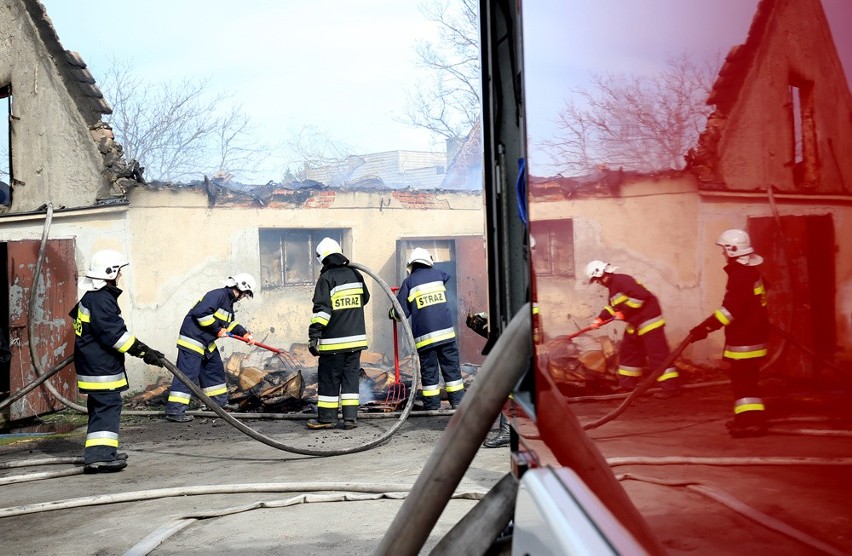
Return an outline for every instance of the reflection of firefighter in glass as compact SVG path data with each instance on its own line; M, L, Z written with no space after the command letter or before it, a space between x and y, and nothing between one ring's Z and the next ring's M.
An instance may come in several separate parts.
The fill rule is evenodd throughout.
M722 306L689 333L693 341L705 339L709 333L725 326L725 344L723 357L729 365L734 398L734 419L729 425L729 433L735 437L759 436L765 433L765 407L759 391L759 370L767 355L769 325L765 287L762 277L757 268L763 261L762 257L754 253L748 234L744 230L732 229L723 232L716 243L722 247L728 263L724 268L728 278Z
M587 264L586 273L590 283L598 283L608 289L609 303L594 320L591 326L596 328L610 319L623 320L627 323L619 353L618 379L623 390L631 390L636 387L646 365L654 372L667 362L670 355L670 349L664 331L665 323L657 297L634 278L626 274L615 273L616 267L597 259ZM663 390L659 397L670 397L681 393L677 369L673 366L664 369L658 380Z
M313 312L308 331L310 353L318 358L318 417L307 422L307 427L311 429L335 428L338 418L338 408L342 407L344 429L355 429L359 402L360 353L368 347L363 307L368 303L370 295L362 275L350 266L337 241L326 237L316 246L316 258L323 265L313 294Z
M461 374L459 356L452 315L447 300L445 283L451 278L447 273L435 268L431 254L424 248L415 248L410 255L407 265L409 276L403 281L397 294L397 298L407 318L411 319L412 331L420 363L424 411L440 409L440 394L439 377L443 376L446 394L452 408L456 408L461 402L464 395L464 384ZM397 320L401 317L391 308L388 316Z

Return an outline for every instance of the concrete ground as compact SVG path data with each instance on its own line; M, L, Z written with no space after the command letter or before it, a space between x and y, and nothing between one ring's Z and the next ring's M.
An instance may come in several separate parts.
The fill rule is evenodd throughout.
M121 436L122 450L129 454L129 466L119 473L72 476L0 486L3 509L35 503L175 487L229 485L250 483L313 484L349 483L353 486L407 487L413 484L450 418L449 416L411 417L388 443L365 452L333 457L317 457L296 455L273 449L242 434L219 419L203 418L184 425L145 417L124 417ZM382 499L365 501L310 502L287 507L258 509L197 521L165 540L152 554L232 554L241 550L251 554L281 554L322 555L343 550L349 554L368 554L373 552L402 504L402 500ZM161 527L183 516L214 510L223 511L258 502L274 503L298 497L300 491L182 496L50 511L0 518L0 554L64 555L69 554L121 555ZM349 448L381 435L394 421L363 419L358 430L306 431L303 421L246 421L251 427L272 438L302 448ZM80 456L84 431L79 429L59 439L22 441L0 448L0 462L55 456ZM458 490L484 493L508 471L508 450L481 450ZM434 545L474 504L476 500L451 500L424 550ZM76 468L68 464L0 470L1 477Z
M766 398L773 422L771 435L754 439L730 439L724 427L730 404L727 386L690 389L674 400L642 398L615 420L588 432L669 554L758 554L791 555L852 553L852 492L850 427L852 412L849 393L838 391L809 394L788 390L768 391ZM0 554L64 555L69 554L123 554L159 529L184 517L214 510L221 512L260 502L274 503L295 498L300 492L261 492L179 496L9 515L12 508L36 503L176 487L272 483L345 483L391 487L413 484L451 416L411 417L388 443L362 453L324 458L295 455L270 448L225 425L221 419L199 419L187 425L144 417L124 417L121 448L130 455L129 465L122 473L72 476L0 485ZM228 515L180 522L187 526L162 541L150 554L231 554L241 551L252 554L372 554L402 504L401 500L380 499L364 501L313 502L281 507L250 509ZM279 441L307 448L351 447L382 434L393 422L385 419L363 420L359 429L307 432L302 421L248 421L251 426ZM11 462L43 456L81 456L83 433L80 429L60 437L22 440L0 447L0 462ZM481 449L458 490L484 493L509 470L509 449ZM451 500L423 550L424 555L476 502L469 500ZM581 422L589 422L613 410L621 401L617 399L571 403ZM0 470L0 477L77 468L71 464ZM761 515L761 523L721 503L731 499ZM660 457L678 457L675 464Z

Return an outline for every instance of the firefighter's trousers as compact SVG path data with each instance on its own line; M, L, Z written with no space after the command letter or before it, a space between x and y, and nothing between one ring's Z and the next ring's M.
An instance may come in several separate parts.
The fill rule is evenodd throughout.
M730 365L730 375L734 401L734 425L743 427L756 426L763 426L765 422L765 406L760 396L759 377L759 370L766 356L753 358L739 359L724 358Z
M657 370L665 364L671 352L665 336L664 325L650 330L640 335L632 327L628 327L625 331L619 354L619 363L618 376L621 387L625 389L632 389L636 387L643 374L644 369ZM678 373L675 367L671 366L666 368L657 380L664 390L676 390L680 388Z
M88 424L84 452L84 464L88 465L95 462L104 462L116 460L119 443L119 433L122 404L121 391L89 392L87 398Z
M338 407L342 407L343 420L356 421L359 404L360 351L351 351L331 354L321 354L318 363L318 421L325 423L337 422Z
M440 389L439 378L443 376L447 397L454 408L461 403L464 393L464 386L461 374L457 344L453 342L421 348L418 352L421 370L421 379L424 404L424 410L435 410L440 408Z
M204 356L179 348L176 366L191 380L200 387L205 394L221 407L227 403L228 399L227 385L224 366L217 349ZM188 408L192 395L188 387L176 377L173 380L165 411L166 415L182 415Z

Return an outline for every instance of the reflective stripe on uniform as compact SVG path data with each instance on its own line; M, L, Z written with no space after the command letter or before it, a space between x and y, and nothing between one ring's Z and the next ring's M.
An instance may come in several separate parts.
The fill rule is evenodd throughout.
M408 303L414 303L419 310L429 306L446 303L446 288L443 282L439 280L420 284L411 289L407 298Z
M451 327L445 329L434 331L415 338L415 347L418 349L435 343L443 340L455 338L455 334L454 329Z
M411 302L416 298L425 294L447 291L442 281L433 281L431 282L427 282L416 286L410 289L407 301Z
M83 322L91 322L91 313L89 309L80 304L78 307L78 318Z
M85 448L96 446L119 447L119 434L109 431L98 431L87 434L85 442Z
M181 392L171 391L168 398L168 402L182 403L188 405L190 402L191 397L191 393L187 393Z
M337 338L323 338L319 340L318 351L330 351L359 348L365 348L368 346L366 334L359 335Z
M177 347L183 347L205 356L205 350L212 352L216 350L215 341L205 347L204 344L199 341L184 335L179 335L177 342Z
M665 372L660 375L657 379L658 382L661 382L679 377L679 374L675 367L669 367Z
M625 301L626 305L632 308L637 309L641 308L644 303L644 300L634 298L630 298L628 297Z
M631 377L638 377L642 375L642 367L619 366L618 373L619 375Z
M205 328L211 326L215 321L215 317L212 315L205 315L200 317L196 318L196 321L201 327Z
M226 383L221 383L221 384L210 386L202 389L203 393L209 397L218 396L227 393L227 387Z
M324 408L337 409L339 405L339 396L326 396L318 395L317 408Z
M464 386L463 379L452 381L445 383L445 388L446 392L453 392L461 390L464 390Z
M665 322L664 318L661 315L643 322L638 325L637 330L638 330L637 334L641 336L642 335L654 329L664 326Z
M340 398L340 402L342 406L359 406L359 393L341 393Z
M749 411L764 411L765 407L761 398L742 398L735 401L734 406L734 413L738 414Z
M125 373L119 374L102 376L82 375L77 374L77 382L78 388L86 390L111 390L128 385Z
M726 326L731 323L734 319L733 315L724 307L722 307L714 311L714 315L722 324Z
M234 318L234 314L221 308L216 310L213 316L219 320L226 322L231 322Z
M352 282L341 284L337 286L330 291L330 296L331 306L333 310L343 310L354 309L362 307L363 285L361 282Z
M768 348L767 344L756 344L758 345L742 346L738 346L726 345L723 354L724 357L731 359L748 359L762 357L766 356L768 352Z
M610 297L610 305L613 307L622 303L626 302L629 298L624 294L619 292Z
M320 311L312 314L311 324L315 324L317 323L326 326L330 320L331 316L328 312Z
M127 331L114 343L112 347L122 353L124 353L135 343L136 339L134 335Z
M436 396L440 394L439 384L435 384L431 385L422 385L422 392L423 396Z

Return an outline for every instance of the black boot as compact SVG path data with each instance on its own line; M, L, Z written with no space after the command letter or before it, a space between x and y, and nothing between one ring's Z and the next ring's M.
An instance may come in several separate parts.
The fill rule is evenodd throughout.
M483 442L483 447L490 448L495 448L509 445L511 434L509 421L501 414L500 419L500 428L498 434L491 438L487 439Z

